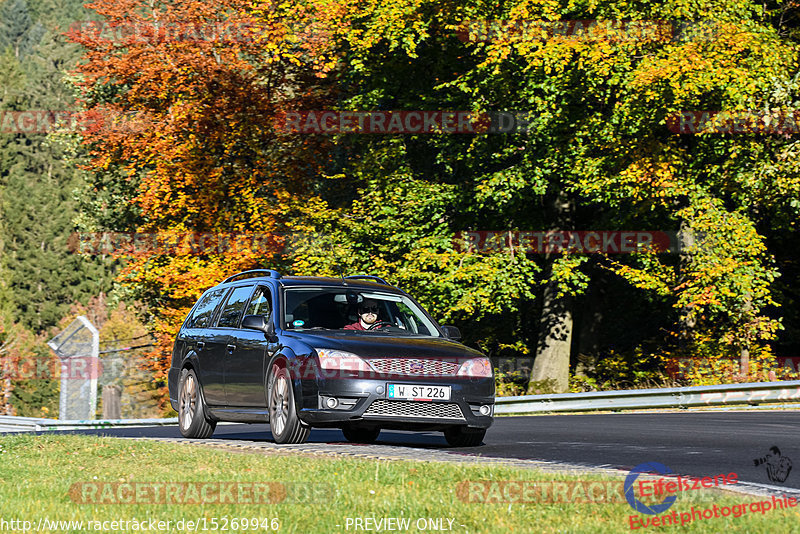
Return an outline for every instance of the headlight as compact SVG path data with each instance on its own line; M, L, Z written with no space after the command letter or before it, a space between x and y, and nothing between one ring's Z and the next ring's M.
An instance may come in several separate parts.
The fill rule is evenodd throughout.
M457 372L457 376L478 377L492 377L492 366L490 360L484 357L480 357L469 360L463 363Z
M333 349L321 348L315 348L319 358L322 369L344 370L351 371L372 371L371 366L358 356L352 353Z

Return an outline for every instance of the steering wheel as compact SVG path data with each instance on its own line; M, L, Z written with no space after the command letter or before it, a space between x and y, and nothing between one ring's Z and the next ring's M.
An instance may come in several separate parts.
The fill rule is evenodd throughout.
M370 326L367 330L371 330L379 328L389 327L394 325L390 322L386 321L377 321L371 325Z

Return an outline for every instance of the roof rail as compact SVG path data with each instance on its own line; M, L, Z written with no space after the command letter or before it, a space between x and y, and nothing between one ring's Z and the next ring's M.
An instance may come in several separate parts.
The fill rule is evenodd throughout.
M388 286L389 284L383 279L379 277L370 275L354 275L350 276L343 277L346 279L362 279L374 281L381 283Z
M232 281L240 277L247 275L254 275L257 273L265 273L269 274L269 277L278 279L281 278L281 274L274 270L268 269L255 269L241 272L233 275L224 280L222 283L227 283Z

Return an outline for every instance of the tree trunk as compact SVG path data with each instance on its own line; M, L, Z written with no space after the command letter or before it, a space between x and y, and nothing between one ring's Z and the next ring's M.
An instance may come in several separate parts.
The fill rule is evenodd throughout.
M686 279L686 273L691 270L692 256L694 253L693 248L696 244L695 235L688 222L684 219L680 223L678 238L679 248L679 269L678 284L683 283ZM681 311L680 322L680 341L683 346L688 342L693 332L697 322L696 310L685 306Z
M572 342L573 320L572 307L574 301L572 297L558 298L558 284L552 280L552 263L556 258L555 254L547 253L545 260L548 264L548 281L544 288L537 349L530 380L528 386L528 394L569 391L569 368ZM574 204L563 190L550 191L550 200L548 217L553 223L550 230L572 229Z
M749 349L742 347L740 354L740 366L741 374L744 378L749 377L750 370L750 366Z
M555 393L568 391L569 383L569 368L573 329L572 298L568 297L557 298L558 289L556 282L548 282L544 290L540 326L540 339L528 389L528 394L533 394L550 390Z
M742 317L741 321L745 324L744 328L742 345L740 351L740 367L741 373L745 378L749 377L750 371L750 350L749 350L751 338L749 330L750 321L753 319L753 315L752 297L751 293L746 293L743 306L742 307Z
M103 409L103 419L121 419L121 388L117 385L107 385L103 387L102 397Z
M2 415L14 415L14 411L11 404L11 399L13 388L12 380L6 377L4 380L4 387L2 409Z

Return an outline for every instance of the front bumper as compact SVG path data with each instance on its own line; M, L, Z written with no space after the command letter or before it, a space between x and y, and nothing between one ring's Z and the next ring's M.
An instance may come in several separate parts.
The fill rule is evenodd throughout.
M455 425L460 425L476 428L487 428L492 425L494 404L494 378L467 378L456 380L448 378L407 379L399 378L386 379L374 378L366 379L356 378L318 381L317 391L303 391L303 406L298 415L302 421L316 427L332 427L353 424L391 429L439 429ZM448 401L421 401L388 399L386 393L389 384L428 385L450 386L451 395ZM335 398L339 404L334 410L326 406L326 399ZM489 407L489 415L480 415L480 406Z

